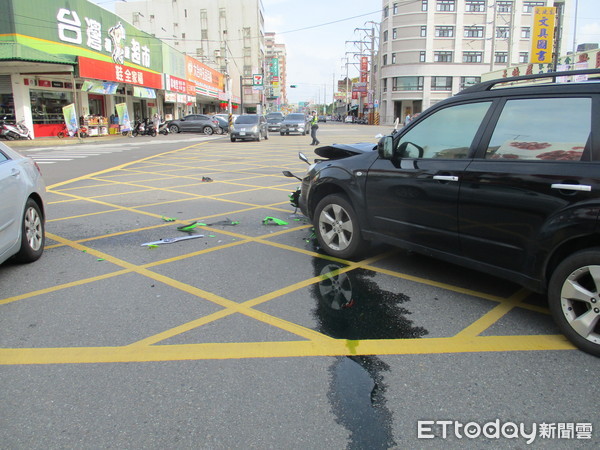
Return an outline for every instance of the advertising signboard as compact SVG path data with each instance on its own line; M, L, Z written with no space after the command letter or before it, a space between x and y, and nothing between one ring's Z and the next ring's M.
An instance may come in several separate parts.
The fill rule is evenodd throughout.
M533 24L531 55L531 63L548 63L552 61L553 57L556 7L535 7L534 11Z
M159 74L114 63L95 60L80 56L78 59L79 76L85 78L91 78L137 85L158 89L162 89L162 76Z
M162 53L160 40L135 28L116 15L86 0L53 1L19 0L11 2L14 16L19 19L14 21L14 34L4 34L1 38L5 40L9 39L49 54L60 55L72 55L75 63L75 56L83 56L127 66L136 66L151 71L162 72Z

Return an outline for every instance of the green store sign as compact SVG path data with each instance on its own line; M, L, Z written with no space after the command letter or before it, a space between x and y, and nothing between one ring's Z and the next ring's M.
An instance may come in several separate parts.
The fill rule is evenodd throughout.
M3 29L0 33L5 41L10 37L9 29L18 43L51 54L80 56L112 62L116 64L137 66L158 72L162 72L162 46L159 40L137 29L112 13L84 0L44 0L9 0L10 5L8 13L12 12L12 23L7 22L11 19L5 16L0 23Z

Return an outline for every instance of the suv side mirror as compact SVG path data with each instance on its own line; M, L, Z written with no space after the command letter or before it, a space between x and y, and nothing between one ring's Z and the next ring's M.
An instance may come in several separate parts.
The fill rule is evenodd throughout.
M385 136L381 138L377 145L378 153L380 158L385 159L391 160L393 157L393 138L390 136Z

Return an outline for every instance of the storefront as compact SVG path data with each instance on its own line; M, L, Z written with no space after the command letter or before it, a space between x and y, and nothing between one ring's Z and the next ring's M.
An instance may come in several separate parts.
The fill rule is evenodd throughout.
M103 136L119 120L117 109L133 120L150 119L156 114L166 117L178 118L191 112L219 112L219 97L223 95L223 75L196 60L173 49L154 37L135 28L117 16L85 0L71 0L65 3L45 4L42 9L36 0L8 0L9 5L0 24L0 113L9 120L23 120L33 132L34 137L55 136L65 125L64 107L75 112L81 124L92 128L92 135ZM171 77L168 87L162 72L178 74L179 78ZM33 9L37 12L35 19L30 13ZM40 20L49 25L40 28ZM168 72L162 62L168 61Z

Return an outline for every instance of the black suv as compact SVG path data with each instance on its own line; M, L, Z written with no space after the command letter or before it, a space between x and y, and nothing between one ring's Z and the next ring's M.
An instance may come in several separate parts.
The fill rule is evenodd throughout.
M319 243L328 254L342 259L359 255L373 239L419 252L516 282L536 292L547 292L552 316L566 336L584 351L600 356L600 69L499 79L481 83L429 108L408 126L381 139L377 145L343 145L318 148L315 152L328 160L312 165L303 181L299 202L301 209L313 222ZM573 75L589 77L588 81L574 81Z

